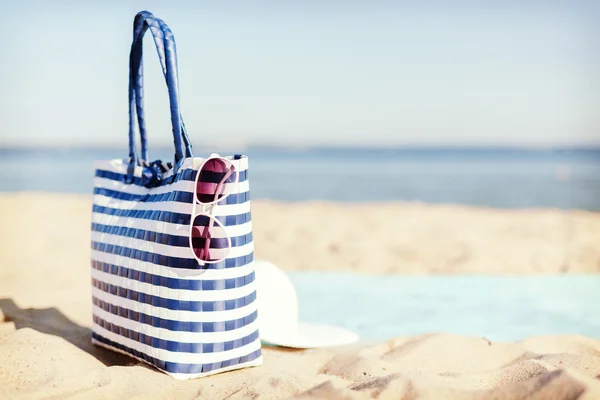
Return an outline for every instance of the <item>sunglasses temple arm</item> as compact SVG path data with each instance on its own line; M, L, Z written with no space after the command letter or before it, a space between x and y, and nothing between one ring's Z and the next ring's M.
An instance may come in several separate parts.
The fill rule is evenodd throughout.
M228 169L228 171L224 177L219 183L216 188L215 193L214 201L217 201L219 199L219 195L223 192L227 179L231 176L234 171L234 167ZM207 258L209 258L210 244L210 231L214 225L214 218L210 218L209 225L205 231L206 233L206 237L204 251Z
M205 235L204 255L206 259L210 259L210 253L209 255L210 250L210 246L211 236L210 232L214 225L214 219L213 218L209 218L209 223L207 227L206 226L204 232L206 236Z
M210 249L210 241L211 237L210 232L214 225L214 218L209 218L209 222L208 226L204 227L203 235L205 238L204 254L203 254L205 258L209 259L210 257L209 253ZM232 166L223 178L216 187L214 201L217 201L219 196L224 189L225 183L233 173L235 170ZM197 198L197 195L194 196L194 202ZM196 188L197 191L197 185Z
M219 196L223 193L225 187L225 183L233 173L235 168L231 167L230 167L228 171L224 177L218 184L215 190L215 194L214 201L215 201L219 200Z

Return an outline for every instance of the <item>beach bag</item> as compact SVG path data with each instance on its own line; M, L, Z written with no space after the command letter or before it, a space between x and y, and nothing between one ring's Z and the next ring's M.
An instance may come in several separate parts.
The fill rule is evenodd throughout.
M189 379L244 367L262 365L261 346L257 323L257 310L247 157L242 154L224 158L214 153L207 158L194 157L179 108L176 50L173 34L163 21L146 11L136 14L130 58L129 95L129 158L124 160L96 161L91 232L91 267L93 302L92 343L126 354L152 365L177 379ZM175 153L173 162L149 161L143 108L142 39L148 29L153 36L168 89ZM141 144L139 154L134 135L135 113L140 132Z

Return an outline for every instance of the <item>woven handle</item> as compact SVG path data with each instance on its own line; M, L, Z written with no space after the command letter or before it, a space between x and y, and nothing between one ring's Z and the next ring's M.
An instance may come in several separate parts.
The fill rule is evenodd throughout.
M146 132L143 105L143 64L142 60L143 36L149 28L155 43L168 89L170 104L171 118L175 151L175 173L183 158L192 156L191 148L180 113L179 104L179 96L177 72L176 48L174 38L170 29L163 21L147 11L142 11L136 15L134 22L134 39L131 47L130 58L129 93L129 118L130 176L132 176L134 167L141 161L148 161ZM134 123L134 114L137 111L141 142L141 159L139 159L135 150Z
M164 33L165 30L170 31L165 22L146 11L139 13L134 22L133 41L137 44L133 50L130 62L134 64L134 76L130 78L133 83L130 87L130 93L132 90L135 94L136 110L141 141L141 157L142 161L149 161L148 152L143 96L143 52L142 39L145 32L148 28L148 24L152 24L156 22ZM160 42L160 38L154 37L156 47L164 76L167 78L167 65L166 61L167 57L165 53L164 46ZM180 114L181 126L181 131L186 152L186 157L192 157L191 147L192 148L181 114ZM169 37L173 38L172 33Z

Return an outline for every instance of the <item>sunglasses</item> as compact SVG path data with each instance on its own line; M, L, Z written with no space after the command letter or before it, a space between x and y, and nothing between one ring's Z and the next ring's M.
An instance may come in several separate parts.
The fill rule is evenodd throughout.
M190 225L189 242L195 258L200 264L211 263L216 263L225 259L230 251L232 246L231 239L222 223L214 216L214 208L221 201L225 199L236 190L239 177L237 170L232 162L215 154L211 154L201 165L196 176L194 190L194 198Z

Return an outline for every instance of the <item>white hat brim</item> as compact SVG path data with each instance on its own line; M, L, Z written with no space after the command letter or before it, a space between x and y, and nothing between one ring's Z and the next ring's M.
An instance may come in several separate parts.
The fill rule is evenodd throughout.
M343 328L327 325L299 322L296 330L278 333L272 332L266 336L261 333L261 340L267 344L269 344L286 347L303 349L333 347L342 346L358 342L359 336L353 332Z

